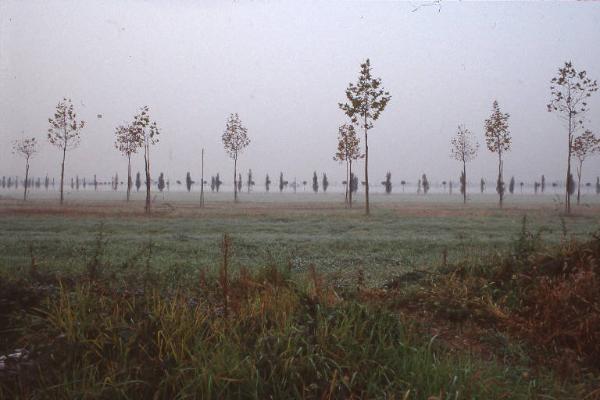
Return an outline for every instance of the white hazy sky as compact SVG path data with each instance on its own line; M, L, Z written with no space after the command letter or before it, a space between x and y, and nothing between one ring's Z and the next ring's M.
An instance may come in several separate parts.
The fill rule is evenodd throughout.
M206 148L206 175L230 176L233 166L220 144L226 119L230 112L238 112L253 141L238 163L244 173L250 167L260 185L266 173L309 180L314 170L328 173L331 182L342 179L343 167L331 160L336 147L337 127L347 120L336 104L344 99L344 89L358 77L359 63L369 56L376 74L393 97L370 135L370 175L376 183L390 170L394 181L416 181L424 171L432 182L458 178L460 165L449 158L449 142L459 124L465 124L482 142L479 157L468 167L471 182L482 176L493 179L497 159L483 147L483 123L495 98L510 118L514 149L506 156L505 175L528 181L545 174L549 180L562 179L566 164L566 131L560 120L545 110L550 96L549 82L563 62L571 59L577 69L586 69L592 78L600 79L600 2L505 2L443 2L442 7L424 7L412 12L422 2L200 1L18 1L0 0L0 175L23 175L23 162L11 153L11 141L23 136L37 136L43 145L32 165L32 175L59 175L60 153L45 140L48 121L57 102L65 96L72 98L80 117L89 123L83 132L81 146L67 155L67 175L106 177L126 173L126 160L114 148L114 127L130 120L140 107L147 104L162 130L161 142L153 148L153 175L161 171L172 179L183 179L188 169L196 179L200 170L200 148ZM600 92L590 102L587 127L600 134ZM600 156L586 163L583 180L590 181L600 174ZM143 169L141 156L135 157L134 171Z

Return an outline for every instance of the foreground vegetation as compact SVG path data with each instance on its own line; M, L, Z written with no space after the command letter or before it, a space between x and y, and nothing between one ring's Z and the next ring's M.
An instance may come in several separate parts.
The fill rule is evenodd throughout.
M281 210L206 210L197 215L169 211L149 219L126 213L104 215L84 209L22 214L14 211L3 217L0 298L0 398L391 398L406 399L597 398L600 385L600 299L600 241L597 216L591 213L565 219L542 209L524 220L519 210L489 213L484 209L435 209L427 214L392 208L378 208L369 219L345 210L343 216L332 210L302 208Z
M538 273L548 278L534 282L536 271L529 262L540 257L536 241L524 230L512 256L490 270L447 267L436 278L407 286L406 276L395 279L382 289L365 289L359 272L354 289L335 289L312 266L304 280L292 280L286 270L272 264L250 274L245 268L233 275L228 270L232 242L226 235L221 245L222 261L217 275L200 272L196 280L169 284L169 279L148 270L119 278L102 264L100 246L82 274L63 279L41 273L33 263L28 274L3 283L0 289L4 330L1 345L3 349L15 349L2 365L0 395L14 398L287 398L533 398L543 395L557 398L578 397L593 393L598 356L598 306L600 237L584 244L568 243L556 254L543 256L549 264ZM494 358L486 360L474 353L453 351L449 343L423 334L426 325L410 315L416 307L434 311L438 320L479 322L530 341L531 351L521 349L521 358ZM553 375L556 371L532 365L529 360L564 358L565 349L573 352L572 365L589 367L592 374L578 377L578 384L572 383L573 370L564 381ZM576 310L575 314L555 313L556 307ZM504 352L509 345L489 346L493 352ZM504 329L504 321L516 328L513 332Z

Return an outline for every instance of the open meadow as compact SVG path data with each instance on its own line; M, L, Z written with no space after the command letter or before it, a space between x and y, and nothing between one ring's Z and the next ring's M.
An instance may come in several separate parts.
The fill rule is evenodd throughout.
M566 232L569 237L582 238L600 228L600 196L588 195L575 215L563 219L559 198L551 195L513 195L502 210L498 209L495 195L474 195L466 207L458 196L440 195L377 195L373 197L374 209L372 217L365 218L360 200L352 210L344 209L343 194L243 194L241 203L233 204L230 193L207 194L205 208L198 207L198 193L176 192L155 195L154 213L150 218L144 215L141 193L129 203L122 200L123 194L112 192L68 193L69 203L61 207L44 192L25 205L13 199L0 202L0 268L3 274L30 266L32 252L41 268L62 273L82 268L80 261L94 249L97 236L101 233L104 241L103 256L106 264L118 265L136 255L138 264L145 260L144 251L150 243L152 247L152 268L194 275L199 269L216 270L220 262L219 242L224 234L229 234L235 243L234 267L246 266L250 269L274 262L281 266L291 265L293 272L305 272L311 263L319 271L349 280L359 269L363 270L370 285L378 286L396 275L417 269L429 270L444 263L480 263L487 257L508 251L522 229L523 216L527 218L528 228L550 243L558 243Z

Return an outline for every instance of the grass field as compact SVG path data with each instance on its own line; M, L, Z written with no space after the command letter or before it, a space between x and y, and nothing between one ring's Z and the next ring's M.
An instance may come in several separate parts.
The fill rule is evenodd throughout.
M94 247L95 238L101 229L106 241L104 256L107 263L117 264L143 250L151 241L153 248L153 267L184 272L200 268L213 269L218 266L219 242L223 234L229 233L235 242L234 266L256 267L274 262L280 265L291 264L294 271L304 272L311 263L320 271L338 275L342 279L362 268L370 285L378 285L398 273L438 266L443 262L445 252L449 263L464 262L478 263L486 257L506 250L520 230L523 216L527 216L530 229L543 231L543 237L550 242L558 242L563 235L563 226L569 235L582 236L600 228L600 203L594 196L571 217L561 218L560 207L553 196L512 196L503 211L495 205L495 196L475 196L474 202L464 207L458 196L431 195L418 197L412 195L374 196L375 207L371 218L365 218L360 203L351 210L345 209L338 195L245 195L241 204L231 204L228 194L208 196L206 209L200 209L192 201L192 194L178 193L164 200L157 200L152 219L143 215L143 204L137 199L128 204L114 197L118 194L108 192L98 200L86 199L90 192L61 208L52 200L35 200L27 204L6 200L0 204L0 270L4 273L31 264L31 249L41 267L54 271L67 271L78 268L77 261Z
M503 210L497 208L494 195L473 196L471 204L463 205L458 196L374 195L372 215L366 218L359 202L354 209L345 209L340 195L244 195L240 204L232 204L229 194L208 194L206 208L197 207L197 193L169 193L155 199L152 217L145 216L139 194L129 203L122 201L122 193L89 193L71 194L63 207L43 192L25 204L6 195L0 202L0 324L0 398L280 398L525 399L596 398L599 384L597 317L597 274L589 271L600 258L600 241L584 245L600 227L600 198L589 195L570 217L562 215L560 201L554 196L510 196ZM572 277L556 278L552 269L541 279L534 279L538 264L574 268ZM578 332L569 325L574 322L585 328ZM558 319L548 324L547 315Z

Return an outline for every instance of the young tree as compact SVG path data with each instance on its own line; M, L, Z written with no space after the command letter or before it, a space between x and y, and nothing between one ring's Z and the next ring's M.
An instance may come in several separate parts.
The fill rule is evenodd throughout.
M385 189L385 192L386 194L390 194L392 190L391 176L391 172L388 171L386 174L386 178L385 180L381 182Z
M2 184L1 182L2 188L6 188L6 178L4 175L2 178Z
M568 183L571 172L571 160L573 153L573 142L578 131L583 128L583 123L585 115L588 110L588 98L598 89L596 80L592 81L584 70L577 72L570 61L565 63L563 67L559 68L558 75L551 80L551 100L547 107L548 112L556 112L560 118L564 120L567 125L568 150L566 178L567 176L567 184L565 196L565 209L566 213L570 213L571 207Z
M328 179L326 173L323 173L322 184L322 189L325 194L326 192L329 184Z
M466 176L464 171L461 171L461 173L459 177L460 189L461 194L463 195L463 200L466 193Z
M12 177L9 176L7 180L7 187L10 189L12 186Z
M115 144L116 149L120 151L127 159L128 163L127 193L126 198L129 202L132 187L131 166L131 156L136 153L138 149L144 145L144 139L141 134L142 132L131 125L127 126L119 125L115 130L116 139Z
M358 187L358 178L353 172L350 176L350 193L357 193Z
M64 170L65 166L66 152L77 147L80 141L80 134L85 125L85 121L79 121L76 114L72 103L70 99L65 98L57 104L55 113L53 118L48 119L50 125L47 136L50 143L59 148L62 152L60 195L60 203L62 206L64 199Z
M541 192L544 193L546 184L545 181L545 177L543 174L541 177Z
M80 180L77 174L76 177L76 189L78 192L80 184Z
M238 173L237 188L238 193L240 193L242 188L242 178L241 173Z
M483 177L482 177L480 181L480 192L483 194L485 190L485 181Z
M523 192L524 182L521 181L520 184L520 191L522 195Z
M402 179L401 184L403 192L405 191L405 188L406 182L407 181L403 180Z
M386 107L391 98L389 92L385 91L381 85L381 79L372 77L371 70L370 59L361 64L361 70L360 75L356 84L350 83L346 91L347 103L339 103L339 106L350 119L356 125L364 130L365 146L365 210L368 216L370 212L369 201L368 160L368 131L373 128L373 124L379 117Z
M234 161L234 201L238 202L238 193L237 170L237 161L240 154L250 143L247 133L247 129L243 126L237 113L233 114L230 114L229 118L226 124L226 128L222 136L222 140L224 145L225 150Z
M136 175L136 182L135 180L136 191L140 192L139 191L141 186L141 176L139 170Z
M206 182L205 183L204 176L204 148L202 148L201 153L201 183L200 204L200 208L203 208L205 203L204 198L204 186ZM167 186L169 186L169 182L167 182Z
M94 174L93 184L94 188L94 191L97 191L98 182L97 179L96 174ZM139 177L139 172L138 175Z
M46 191L48 191L50 182L48 175L46 175L44 182L44 186Z
M575 193L575 189L576 185L574 180L573 178L573 174L570 174L567 181L567 191L569 196L571 196Z
M72 190L75 188L75 184L74 179L75 178L71 177L71 182L70 186ZM15 181L18 182L18 179Z
M578 160L578 164L576 170L578 179L577 184L577 205L580 205L580 193L582 170L583 163L588 156L591 156L600 150L600 139L595 136L590 130L586 130L584 133L574 139L572 147L573 153Z
M509 184L509 192L511 195L514 194L515 182L514 176L512 176L510 181Z
M538 195L538 191L541 185L540 183L536 181L534 184L534 194Z
M312 188L314 193L317 193L319 188L318 179L318 177L316 171L315 171L313 175L312 182Z
M215 184L217 193L219 192L221 184L223 183L220 179L220 175L218 172L215 178Z
M453 184L451 180L449 182L449 195L452 195Z
M338 128L338 147L333 159L340 162L346 161L346 191L345 200L349 207L352 208L352 196L353 192L349 187L348 182L351 182L349 177L354 176L352 170L352 165L353 161L360 159L364 157L360 152L360 140L356 133L354 125L344 124Z
M466 205L467 196L466 179L466 163L475 159L479 148L479 144L468 129L463 126L459 125L455 137L451 139L451 157L461 162L463 167L462 176L463 181L461 181L461 192L463 195L463 201Z
M254 187L255 183L253 180L252 174L252 170L250 169L249 168L247 184L247 190L249 194L253 185Z
M158 179L158 190L162 193L165 187L165 185L164 174L161 172Z
M596 186L596 194L599 195L600 195L600 177L597 177Z
M149 110L149 106L143 106L137 115L135 115L132 124L132 129L136 130L136 135L139 135L143 139L144 157L145 175L146 191L145 212L149 214L151 210L151 173L150 168L151 164L150 159L150 147L158 143L160 132L156 122L150 120Z
M30 138L28 139L24 139L16 140L13 144L13 153L25 159L25 179L23 200L26 201L27 197L29 174L30 160L37 152L37 142L36 138Z
M430 185L426 176L426 174L423 174L422 177L422 182L423 192L425 195L429 193L428 192L430 187Z
M279 189L281 193L288 184L288 181L286 180L284 180L283 174L284 173L280 172L279 185Z
M503 162L502 157L503 153L509 151L511 147L511 138L508 123L509 113L502 113L496 100L494 100L492 108L492 113L489 118L485 120L485 139L488 150L498 154L498 174L496 190L499 195L499 205L502 209L505 189L503 178Z
M186 186L188 193L189 191L190 193L193 182L193 181L191 177L190 172L187 172L186 177Z
M271 181L271 179L270 179L268 174L266 174L265 183L265 188L266 192L269 192Z
M211 185L210 183L211 192L214 192L215 190L215 177L213 176L211 176Z

